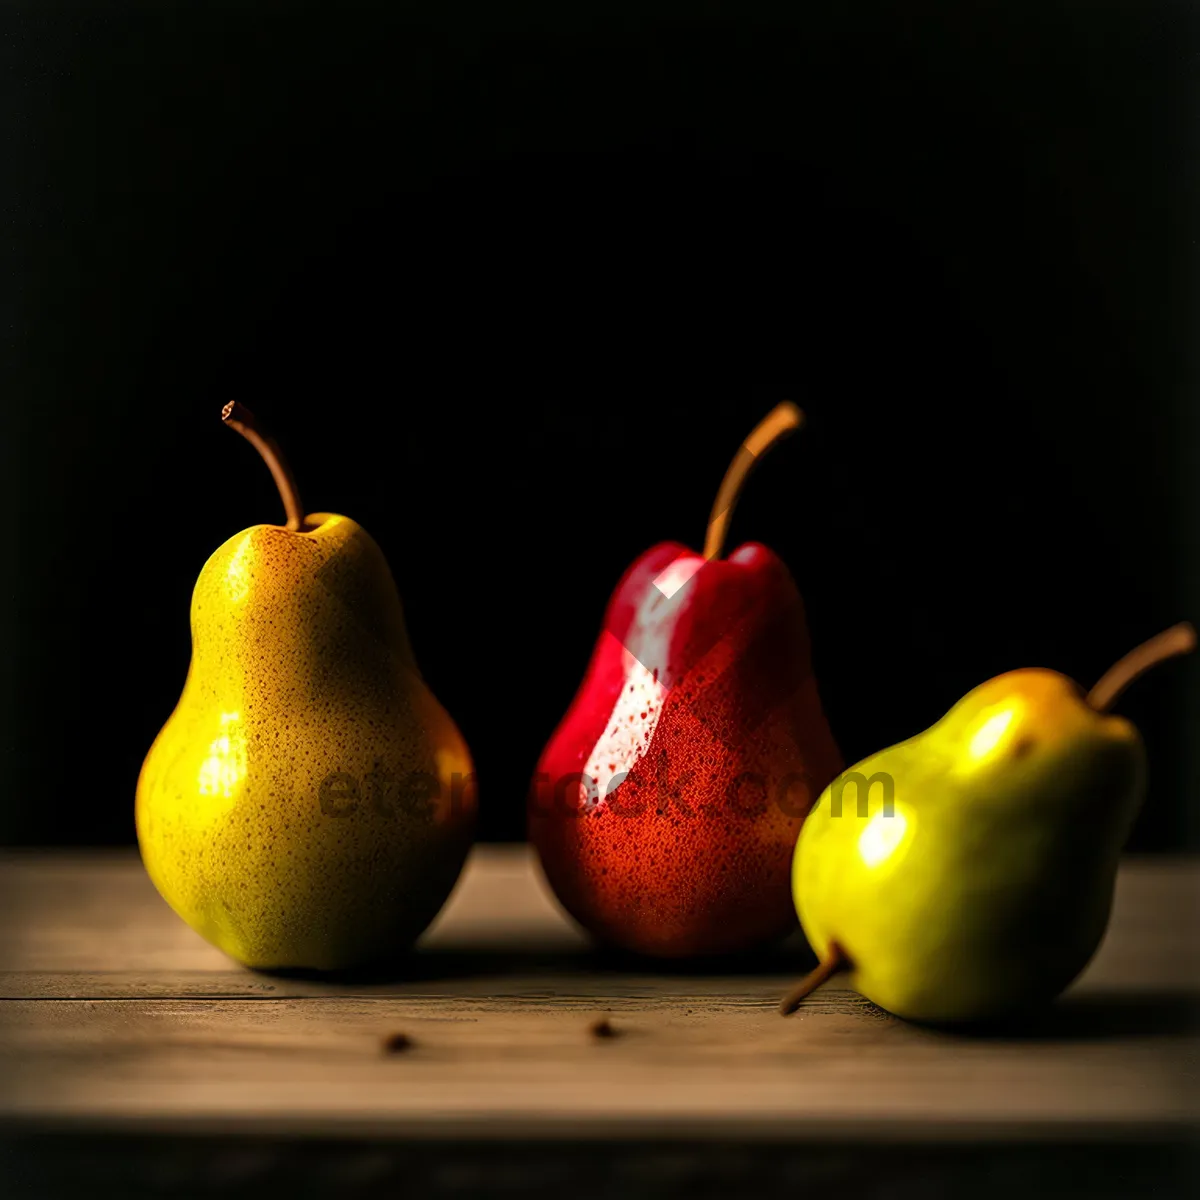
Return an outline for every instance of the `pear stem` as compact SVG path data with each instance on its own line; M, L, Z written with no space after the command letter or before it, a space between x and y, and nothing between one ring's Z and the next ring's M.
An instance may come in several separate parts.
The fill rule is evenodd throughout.
M296 480L279 445L250 410L238 402L231 401L222 408L222 419L225 424L242 435L256 448L270 470L280 494L286 513L286 529L295 532L304 528L305 517Z
M1196 646L1196 631L1190 623L1182 622L1162 632L1129 652L1108 670L1088 693L1087 703L1098 712L1107 711L1131 683L1158 664L1171 658L1191 652Z
M803 425L805 414L792 402L783 402L770 412L745 440L728 468L718 491L709 519L703 553L705 560L717 558L721 553L733 511L743 486L759 457L774 443Z
M828 948L827 956L790 991L782 999L779 1012L784 1016L789 1016L795 1012L805 998L835 975L850 968L850 962L838 944L831 941Z

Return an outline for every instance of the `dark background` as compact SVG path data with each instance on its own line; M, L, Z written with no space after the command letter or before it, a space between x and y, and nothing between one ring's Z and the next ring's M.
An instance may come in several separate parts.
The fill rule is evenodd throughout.
M765 540L789 563L807 600L821 694L848 762L926 727L974 684L1013 666L1050 665L1090 684L1125 649L1180 618L1197 619L1195 278L1194 31L1186 3L843 4L481 3L100 5L3 6L4 305L3 770L0 833L8 843L129 842L136 771L184 683L190 590L207 555L241 527L281 518L269 474L217 418L224 400L239 397L273 425L297 469L308 508L346 512L370 529L391 559L425 676L467 735L481 776L484 837L521 838L524 790L539 751L578 685L610 590L632 557L663 537L700 544L714 489L744 434L780 398L803 404L811 424L758 470L737 511L732 541ZM1145 851L1197 846L1196 661L1163 668L1122 702L1149 744L1153 786L1132 844Z

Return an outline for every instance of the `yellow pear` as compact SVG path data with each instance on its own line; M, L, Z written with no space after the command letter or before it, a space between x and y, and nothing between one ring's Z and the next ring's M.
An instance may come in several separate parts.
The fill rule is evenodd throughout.
M1196 645L1192 627L1183 623L1126 655L1087 695L1073 680L1047 669L1012 670L976 687L926 732L863 760L824 791L801 828L793 861L793 891L800 921L821 963L783 1002L785 1014L832 974L844 970L857 991L898 1016L931 1023L991 1021L1034 1009L1054 999L1085 968L1104 936L1111 909L1119 857L1143 798L1146 770L1143 742L1132 723L1107 711L1123 689L1149 667Z
M287 526L257 525L230 538L207 560L196 584L191 605L192 659L180 700L145 758L137 786L136 825L143 861L158 891L187 923L237 961L256 968L343 969L389 958L412 944L446 902L470 846L475 814L474 778L467 744L421 677L411 649L395 584L381 550L361 526L341 515L303 512L295 483L278 447L241 405L228 405L222 416L260 449L279 485L288 514Z

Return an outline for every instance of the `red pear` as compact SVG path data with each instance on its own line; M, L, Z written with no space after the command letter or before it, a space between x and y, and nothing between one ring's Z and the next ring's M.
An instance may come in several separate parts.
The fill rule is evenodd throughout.
M802 423L801 411L788 403L777 408L747 439L721 485L701 555L676 542L650 548L628 568L608 605L602 630L580 689L541 757L529 796L530 833L549 883L568 912L602 942L648 955L670 957L738 952L783 936L797 925L789 880L792 855L804 814L843 765L822 708L813 674L804 604L787 567L768 547L752 542L721 558L725 532L742 483L764 449Z

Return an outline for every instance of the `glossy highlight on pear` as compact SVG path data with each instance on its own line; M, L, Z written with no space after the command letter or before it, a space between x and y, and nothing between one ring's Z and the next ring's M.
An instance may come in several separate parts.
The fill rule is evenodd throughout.
M447 900L470 845L475 809L471 758L460 733L424 683L412 653L396 587L382 552L362 527L340 514L304 512L291 470L276 444L247 409L230 404L222 417L257 447L276 478L287 515L287 526L255 525L225 541L203 566L191 605L192 657L181 699L145 758L136 789L136 825L142 857L151 879L172 908L198 932L242 964L259 968L345 969L392 957L411 945Z
M674 541L653 546L629 567L609 602L599 638L580 689L540 758L529 798L529 832L549 883L565 909L603 944L650 956L677 957L737 953L781 937L797 924L788 886L791 854L804 812L842 765L815 686L803 602L787 568L768 547L751 542L722 557L730 515L751 468L768 447L803 423L799 409L782 404L752 433L729 468L712 510L702 554Z
M973 689L929 730L861 761L824 791L800 832L793 861L793 893L800 922L820 963L780 1004L785 1016L832 976L845 972L858 992L899 1017L938 1025L1007 1020L1050 1003L1081 973L1098 948L1109 921L1118 860L1144 796L1146 766L1143 742L1134 725L1108 710L1128 685L1157 664L1195 648L1195 631L1183 623L1146 642L1120 660L1088 693L1058 672L1042 669L1013 670Z

